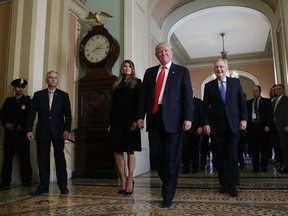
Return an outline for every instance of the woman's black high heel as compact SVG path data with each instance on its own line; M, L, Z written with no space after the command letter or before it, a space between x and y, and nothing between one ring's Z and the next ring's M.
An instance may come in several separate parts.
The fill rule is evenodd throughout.
M125 194L123 193L127 190L125 189L120 189L118 192L118 194ZM126 180L126 185L127 183L127 178Z
M120 189L118 192L118 194L124 194L126 190L124 189L125 190Z
M131 195L132 194L134 190L134 187L135 183L133 179L133 182L132 191L130 192L125 191L123 194L124 196Z

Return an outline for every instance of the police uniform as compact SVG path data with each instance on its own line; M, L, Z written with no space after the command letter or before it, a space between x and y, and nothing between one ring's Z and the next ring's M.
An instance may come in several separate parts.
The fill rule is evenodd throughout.
M9 187L11 182L13 158L17 150L19 157L21 166L20 170L20 174L23 186L30 186L31 182L32 171L31 167L30 158L30 144L26 137L25 128L24 130L26 120L28 113L30 107L31 101L30 97L23 95L19 98L15 96L6 98L1 110L1 122L3 126L5 131L4 144L4 158L1 175L1 187ZM25 88L28 82L24 79L16 79L11 82L11 86ZM6 123L13 124L13 128L9 130L6 126Z

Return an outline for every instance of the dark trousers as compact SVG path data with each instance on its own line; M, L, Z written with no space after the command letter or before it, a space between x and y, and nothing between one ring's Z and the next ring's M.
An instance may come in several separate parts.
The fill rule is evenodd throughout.
M227 130L222 134L212 134L211 136L213 156L215 159L217 165L218 177L220 185L226 187L234 187L238 185L239 185L239 177L238 156L238 152L239 134L233 134L229 129L225 129Z
M196 172L198 170L199 164L199 146L200 136L195 133L197 132L192 132L188 131L183 134L183 142L182 161L183 165L185 170L189 171L190 169L190 161L192 161L192 170Z
M209 139L210 137L206 135L204 135L201 137L200 152L200 156L201 154L200 160L201 168L204 169L206 165L207 161L207 157L209 156L210 152L210 148Z
M270 138L271 141L273 145L274 153L274 158L277 162L282 163L283 163L282 153L281 152L280 143L278 135L278 133L275 126L272 127L272 132Z
M238 144L239 155L238 155L240 167L243 167L245 163L244 162L244 155L245 147L247 143L247 135L245 131L241 131L240 133L239 146Z
M252 123L248 130L249 138L249 142L251 147L252 161L253 169L256 171L260 171L260 168L264 170L266 170L269 162L269 146L270 148L269 139L269 133L264 132L264 127L258 124L254 123Z
M288 134L282 131L278 131L278 138L280 146L280 150L281 152L283 164L285 165L285 169L288 169Z
M54 149L54 154L56 169L57 183L60 189L65 188L67 188L67 177L66 162L64 152L64 145L65 143L63 139L53 139L51 136L51 139L43 142L44 141L37 141L37 159L39 172L40 182L38 189L43 190L48 190L49 188L50 172L50 152L51 142L52 142Z
M26 138L25 132L10 132L6 131L5 133L4 144L3 149L4 147L4 157L2 169L1 174L1 180L2 184L7 185L11 183L12 168L13 164L13 159L16 152L18 153L20 161L20 173L21 179L23 183L29 183L31 182L31 178L32 172L30 160L30 144L28 140Z
M163 200L171 201L175 195L178 178L181 164L182 138L182 132L176 133L167 133L164 128L161 111L160 109L157 113L152 116L150 128L148 132L149 139L150 153L150 157L151 167L156 170L162 182L162 194Z

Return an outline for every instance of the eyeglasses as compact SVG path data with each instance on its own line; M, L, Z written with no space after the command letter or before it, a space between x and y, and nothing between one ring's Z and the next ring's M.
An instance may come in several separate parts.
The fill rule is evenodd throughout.
M214 69L220 68L221 69L227 67L224 65L225 66L221 65L219 66L214 66Z

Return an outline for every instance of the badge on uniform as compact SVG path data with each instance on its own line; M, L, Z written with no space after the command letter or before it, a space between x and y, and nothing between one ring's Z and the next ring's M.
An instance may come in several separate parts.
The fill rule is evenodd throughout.
M25 110L26 109L26 105L24 103L21 107L22 110Z

